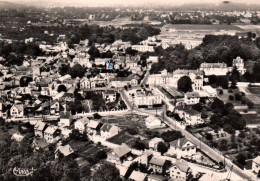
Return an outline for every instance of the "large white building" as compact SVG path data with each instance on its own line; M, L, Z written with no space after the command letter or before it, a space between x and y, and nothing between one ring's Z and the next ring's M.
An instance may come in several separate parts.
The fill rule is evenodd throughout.
M154 52L154 46L142 45L133 45L132 48L134 50L136 50L140 52Z
M135 100L134 98L135 104L139 107L143 107L141 106L148 107L153 107L155 105L160 105L162 104L162 100L160 95L156 93L152 92L152 90L148 89L144 89L146 88L142 89L136 90Z
M173 79L172 74L168 73L166 69L162 70L164 71L160 71L162 72L158 74L153 74L149 75L147 82L147 84L152 85L167 85L171 84L172 80Z
M237 67L237 69L239 72L239 73L243 75L246 71L245 67L244 66L244 60L239 57L235 58L237 59L233 59L233 67Z
M221 76L225 76L228 72L229 70L226 63L207 63L205 62L200 65L200 70L204 72L206 76L212 75Z
M198 70L191 70L179 69L175 70L172 74L167 72L166 68L165 70L161 71L161 73L157 74L153 74L149 75L147 82L147 84L155 86L161 86L165 85L172 86L176 88L178 85L178 81L181 77L186 76L190 77L190 78L192 82L192 87L193 91L200 91L202 88L203 84L203 80L204 76L202 71Z

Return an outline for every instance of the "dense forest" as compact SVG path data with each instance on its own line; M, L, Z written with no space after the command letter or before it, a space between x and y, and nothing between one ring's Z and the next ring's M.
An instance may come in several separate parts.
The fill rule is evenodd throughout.
M37 40L44 41L48 43L53 44L56 42L59 35L66 35L67 39L67 42L71 45L78 43L81 40L89 39L90 43L101 43L99 44L106 43L110 44L117 40L130 41L134 44L146 39L151 36L160 34L160 30L149 25L142 24L138 27L125 29L117 28L110 26L105 27L101 27L97 25L87 25L82 26L50 26L46 27L34 26L27 26L25 30L21 31L18 29L12 29L0 28L0 32L5 38L9 38L15 40L23 40L32 37ZM43 32L49 32L47 34Z
M243 38L239 38L238 36L222 35L206 35L203 39L202 43L198 46L193 49L188 50L181 44L168 48L164 50L160 47L156 48L156 52L151 54L162 56L161 57L158 63L153 64L150 73L157 73L162 70L166 69L170 72L176 69L181 68L195 69L199 68L200 64L204 62L213 63L221 62L225 62L228 66L232 66L232 60L239 56L245 60L245 66L249 62L253 63L253 67L242 77L245 80L253 82L255 81L259 81L260 63L260 37L256 38L254 34L249 32L247 37Z

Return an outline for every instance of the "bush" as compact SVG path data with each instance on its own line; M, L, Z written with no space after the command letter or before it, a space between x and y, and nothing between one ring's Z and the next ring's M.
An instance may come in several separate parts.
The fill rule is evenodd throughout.
M229 88L228 93L233 93L233 91L234 90L230 89Z
M241 101L242 97L239 93L236 93L235 96L235 100L240 101Z
M223 94L223 90L220 90L219 93L221 96Z
M94 113L93 115L94 119L101 119L101 115L97 113Z
M136 129L132 128L127 128L126 130L129 134L134 135L138 134L138 131Z
M234 100L234 96L232 95L230 95L229 98L230 101L233 101Z

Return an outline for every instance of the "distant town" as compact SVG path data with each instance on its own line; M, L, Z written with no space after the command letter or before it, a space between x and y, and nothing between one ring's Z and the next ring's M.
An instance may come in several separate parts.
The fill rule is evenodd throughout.
M0 2L0 159L0 180L7 181L29 180L104 181L238 181L260 179L260 10L226 10L159 8L135 8L128 7L108 8L42 7L28 6L5 2Z

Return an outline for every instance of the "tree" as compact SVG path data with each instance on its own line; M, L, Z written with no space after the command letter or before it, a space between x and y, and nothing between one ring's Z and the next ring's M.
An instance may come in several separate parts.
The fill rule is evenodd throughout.
M98 113L94 113L93 115L94 119L101 119L101 117Z
M95 181L121 181L119 170L113 165L112 165L105 163L106 164L102 164L97 170L94 174L92 178Z
M207 140L212 140L213 138L212 134L210 133L206 133L205 135Z
M236 161L240 164L244 166L246 163L245 161L246 159L244 155L240 153L240 155L239 153L236 157Z
M91 176L91 170L89 165L86 165L80 168L80 177L83 178L89 178L90 180Z
M216 97L211 105L211 109L216 112L217 111L218 112L222 112L224 106L224 102L221 100L217 98Z
M66 85L65 87L62 83L60 86L59 84L57 91L60 92L67 92L67 90Z
M232 101L234 100L234 96L233 95L229 95L229 100Z
M237 93L235 95L235 100L240 101L241 101L242 98L241 94Z
M189 76L184 76L180 78L177 83L178 85L178 90L186 93L187 92L192 90L192 82Z
M166 142L170 142L178 139L183 137L182 133L180 131L170 130L169 131L163 132L161 135L162 139Z
M145 150L146 149L146 145L139 139L137 139L134 143L132 147L138 150Z
M157 151L158 151L162 154L166 153L168 150L168 146L163 142L159 142L157 146Z
M194 105L193 104L192 108L197 111L200 112L202 111L203 107L201 104L202 103L198 103Z
M71 139L82 141L88 141L88 140L87 136L86 136L78 131L77 129L73 129L69 136L70 136Z

